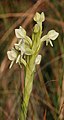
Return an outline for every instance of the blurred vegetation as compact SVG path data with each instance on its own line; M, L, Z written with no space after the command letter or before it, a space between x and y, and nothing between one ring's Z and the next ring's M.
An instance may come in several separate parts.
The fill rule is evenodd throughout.
M46 16L46 20L43 24L43 33L42 35L46 34L50 29L55 29L58 33L59 31L59 36L57 40L55 41L54 42L54 46L53 48L49 46L46 47L45 44L43 45L40 52L42 55L42 59L41 64L36 67L35 77L34 78L33 89L30 100L28 110L27 120L63 120L64 118L64 0L17 0L0 0L0 120L18 120L19 112L21 105L22 90L21 88L22 84L21 73L22 75L22 70L20 70L19 66L15 65L13 67L10 71L9 68L9 61L7 58L7 50L9 50L14 44L17 40L15 37L14 30L14 29L19 27L20 25L24 27L27 31L27 33L30 37L34 23L32 19L36 11L42 12L43 11L44 12Z

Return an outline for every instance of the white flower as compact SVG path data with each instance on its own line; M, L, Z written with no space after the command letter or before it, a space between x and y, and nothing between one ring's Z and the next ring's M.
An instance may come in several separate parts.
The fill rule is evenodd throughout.
M36 57L35 64L35 65L38 64L40 64L41 60L41 57L43 56L39 55Z
M47 46L49 42L50 44L53 48L53 44L52 41L53 41L58 37L59 33L54 30L50 30L47 35L46 35L41 38L41 42L46 41L46 46Z
M15 29L15 33L17 38L19 39L19 43L17 44L15 44L15 45L18 50L18 46L22 43L20 42L25 43L26 43L30 46L32 46L32 40L30 39L31 38L26 35L26 32L20 25L19 29Z

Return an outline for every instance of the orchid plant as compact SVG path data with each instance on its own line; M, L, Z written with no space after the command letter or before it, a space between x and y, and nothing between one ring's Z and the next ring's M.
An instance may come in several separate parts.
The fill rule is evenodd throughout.
M25 29L20 26L19 29L15 29L15 34L18 40L17 43L15 43L13 48L9 51L7 52L8 58L11 61L10 68L12 67L14 63L20 64L19 65L22 69L22 65L24 65L25 69L25 78L24 82L23 97L23 101L21 107L21 112L19 118L19 120L26 120L27 112L28 105L30 96L32 89L34 74L35 70L35 66L38 64L40 64L41 60L41 54L40 56L39 51L41 47L42 43L44 43L45 40L46 44L47 47L48 43L50 43L50 44L53 48L53 44L52 42L58 37L59 33L54 30L50 30L47 34L42 37L41 38L42 32L42 22L46 21L45 20L45 16L43 12L40 15L37 11L34 17L34 20L36 23L33 29L32 36L32 40L31 38L27 36Z

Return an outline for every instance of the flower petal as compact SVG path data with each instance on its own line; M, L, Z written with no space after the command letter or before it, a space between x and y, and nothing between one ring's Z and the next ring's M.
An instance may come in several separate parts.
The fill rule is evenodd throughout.
M47 35L48 35L48 38L52 40L54 40L58 37L59 33L54 30L50 30Z

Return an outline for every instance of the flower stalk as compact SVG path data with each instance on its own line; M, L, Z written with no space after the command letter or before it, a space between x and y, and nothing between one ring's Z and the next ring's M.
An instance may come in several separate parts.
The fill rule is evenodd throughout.
M21 69L23 64L25 67L25 78L24 82L23 97L23 101L21 106L21 110L19 118L19 120L26 120L27 114L28 105L32 89L33 83L33 81L35 69L36 64L40 64L41 59L41 55L39 55L39 51L41 47L41 45L45 40L47 46L49 42L50 44L53 48L52 40L54 40L58 37L59 33L54 30L50 30L47 35L46 35L41 38L42 32L42 22L44 22L45 18L45 16L43 12L40 15L37 11L34 17L34 20L36 23L33 29L32 38L33 39L29 38L26 34L26 31L21 27L18 28L20 29L15 29L15 33L17 38L18 38L18 43L15 44L13 49L12 50L7 52L7 54L10 61L11 59L11 62L10 69L16 60L16 63L20 65Z

